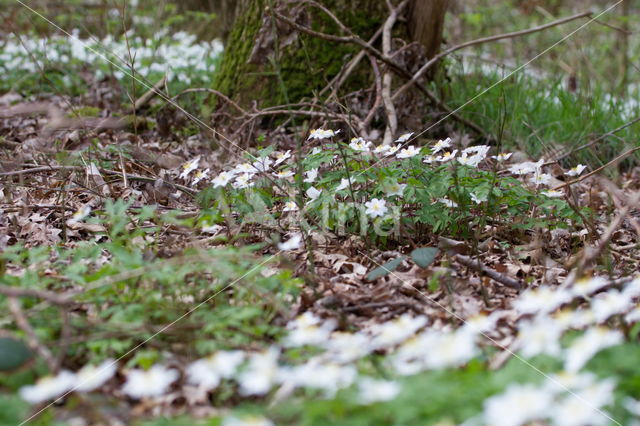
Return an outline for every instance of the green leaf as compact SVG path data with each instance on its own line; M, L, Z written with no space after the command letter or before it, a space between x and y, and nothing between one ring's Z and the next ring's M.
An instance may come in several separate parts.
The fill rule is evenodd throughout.
M374 269L366 276L366 280L370 281L374 281L376 279L386 275L395 270L401 263L405 258L405 256L401 256L388 262Z
M31 358L31 352L23 342L9 337L2 337L0 340L0 371L8 371L19 367Z
M411 252L411 257L416 264L421 267L424 268L428 267L435 259L438 253L438 249L433 247L422 247L424 248L419 248Z

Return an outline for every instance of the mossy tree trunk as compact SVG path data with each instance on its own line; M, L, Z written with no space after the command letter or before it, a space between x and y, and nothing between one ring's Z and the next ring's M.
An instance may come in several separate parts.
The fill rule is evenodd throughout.
M325 86L360 49L352 44L332 42L298 32L279 23L266 10L272 7L313 30L336 35L343 35L335 23L321 11L303 2L291 2L280 0L238 0L237 15L225 46L225 52L216 76L215 87L244 107L249 107L254 101L261 107L299 101L311 97ZM442 23L448 0L411 0L407 20L396 24L393 35L409 39L412 33L433 55L437 50L442 40ZM319 2L330 10L348 27L363 40L369 39L383 24L389 13L386 0L320 0ZM352 88L370 86L372 81L370 74L354 73L349 82ZM364 60L361 66L369 73L368 61ZM434 5L437 12L436 16L430 15ZM424 26L419 23L426 18L430 18Z

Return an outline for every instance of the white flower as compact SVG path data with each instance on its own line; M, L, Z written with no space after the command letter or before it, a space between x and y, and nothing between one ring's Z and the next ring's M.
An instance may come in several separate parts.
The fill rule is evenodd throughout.
M420 149L416 148L412 145L405 148L401 149L399 153L395 155L397 156L395 157L401 159L414 157L420 153Z
M592 309L596 322L600 323L608 319L610 316L624 313L630 309L632 305L631 298L625 294L618 291L618 290L613 289L603 293L599 294L592 300Z
M366 377L360 379L358 383L359 393L359 402L366 405L378 402L383 402L393 400L399 393L401 389L400 385L396 382L384 380L378 380Z
M593 277L585 278L576 281L571 288L571 293L575 296L587 296L599 290L604 287L608 284L608 280L606 278L598 276Z
M351 148L357 151L364 152L369 152L371 148L369 148L372 143L364 140L361 136L357 138L352 138L349 145Z
M283 212L293 211L297 211L298 209L298 207L295 201L291 200L286 202L284 207Z
M542 353L554 356L558 355L560 351L559 341L563 332L563 328L553 319L547 316L540 316L531 321L521 321L518 325L518 339L516 344L523 356L529 358Z
M512 155L512 153L500 153L497 155L491 157L496 160L498 162L503 162L508 160Z
M471 200L477 204L481 204L482 202L486 202L488 198L488 195L486 194L480 197L473 193L470 193L470 196Z
M305 193L308 198L310 199L308 203L313 201L315 200L321 195L322 191L315 188L315 187L312 186L307 189Z
M585 165L579 164L577 165L569 170L569 171L565 173L565 175L573 177L575 176L579 176L586 168L587 166Z
M388 209L386 206L386 201L375 198L365 203L366 210L365 212L368 216L373 217L379 217L384 216Z
M201 228L201 232L215 235L216 234L217 234L224 229L221 225L215 224L211 225L207 222L204 222Z
M624 406L627 410L628 411L635 416L640 417L640 401L634 399L630 397L628 397L624 399L623 404Z
M212 390L218 386L222 378L231 378L235 373L237 368L243 361L245 356L242 351L219 351L209 357L198 360L190 364L186 370L188 382L197 386L205 390Z
M393 321L389 321L371 326L369 332L374 336L371 342L372 346L376 348L383 348L397 345L415 334L415 332L424 326L427 322L427 318L423 316L419 316L415 317L408 314L404 314Z
M240 388L241 395L263 395L270 391L271 387L275 384L279 372L278 361L279 352L276 348L271 348L264 352L252 354L247 367L237 378Z
M264 157L253 162L252 167L254 168L254 172L256 171L260 172L264 172L268 171L273 163L273 161L268 157Z
M525 314L546 313L551 312L572 299L572 295L567 290L560 288L553 289L548 286L541 286L536 289L530 289L521 294L519 298L514 301L513 305L520 313Z
M273 422L267 418L259 416L253 415L245 415L241 417L231 416L225 418L222 423L222 426L274 426Z
M558 325L566 329L570 328L581 329L595 322L595 319L593 313L590 309L584 309L574 310L570 308L565 308L555 313L553 316Z
M612 380L605 380L605 381L588 385L573 394L568 395L560 401L556 401L550 413L552 424L560 426L592 426L610 424L610 420L608 416L600 410L600 408L611 403L615 385Z
M315 129L310 131L310 135L307 139L324 139L332 137L336 135L341 131L339 130L334 132L333 130Z
M285 341L285 345L292 347L297 347L307 345L314 345L318 346L327 341L337 324L334 320L329 320L322 322L322 320L314 315L310 312L307 312L288 324L287 327L290 331ZM312 319L307 318L310 315Z
M437 160L435 155L426 155L423 159L423 163L430 164L435 163L433 162L437 161Z
M565 352L565 365L564 369L569 372L575 372L581 369L596 353L605 348L619 344L623 341L623 336L621 332L617 330L612 330L602 327L591 327L583 335L577 338Z
M68 225L72 225L78 223L82 221L88 216L90 215L91 211L92 210L90 206L86 205L77 210L73 215L67 222Z
M233 174L224 171L219 174L219 175L215 177L212 181L214 187L222 187L226 186L233 177Z
M49 400L57 398L71 390L76 382L76 375L69 371L64 370L55 376L48 376L40 378L34 385L27 385L20 388L19 393L20 397L31 404L37 404Z
M243 163L236 166L231 174L242 173L248 173L252 174L257 172L258 171L252 164L248 163Z
M537 388L532 385L510 385L504 393L490 397L484 403L484 408L483 415L485 424L493 426L520 426L535 420L543 419L547 417L553 402L552 395L544 390Z
M518 163L511 166L508 170L512 173L518 175L522 175L535 172L541 168L544 163L544 159L541 159L537 162L533 162L527 161L529 162Z
M428 348L424 353L424 366L433 369L440 369L460 366L466 363L474 357L477 351L474 341L476 337L464 331L448 332L428 330L421 334L418 338L423 340L423 347Z
M285 151L287 152L280 153L276 155L275 156L275 165L278 165L291 157L291 151L289 150Z
M564 192L557 190L544 190L546 191L541 191L541 194L547 196L545 197L553 198L557 198L564 197Z
M314 147L310 153L310 155L314 155L318 154L323 150L319 147Z
M333 332L328 340L326 340L323 345L327 351L326 356L333 361L341 363L351 362L361 358L369 354L373 349L370 337L362 333L357 333Z
M402 143L403 143L410 139L411 137L414 133L412 132L410 133L406 133L401 135L395 142Z
M295 173L291 170L284 170L273 173L273 175L278 178L285 179L294 176Z
M397 182L392 182L394 183L387 184L385 187L385 191L387 196L396 196L403 197L403 193L407 185L408 184L401 184Z
M178 371L174 369L168 369L161 365L154 365L148 370L133 369L127 375L127 380L122 389L124 393L135 399L147 397L158 397L165 393L173 382L176 381L179 375Z
M254 182L250 182L253 175L246 173L238 175L233 183L233 187L238 189L242 189L250 187L254 185Z
M436 154L444 149L451 147L451 142L452 142L451 138L447 138L444 140L440 140L432 147L431 152L432 154Z
M471 146L466 148L462 150L462 154L471 154L480 156L484 158L490 149L490 146L486 145L477 145L475 146Z
M546 173L542 173L539 168L534 172L534 176L530 178L530 182L536 185L536 186L543 185L548 185L551 181L551 175Z
M458 151L459 150L455 150L451 152L448 152L450 151L444 152L442 156L439 156L435 159L439 162L446 162L451 160L454 159Z
M180 178L184 179L185 178L194 170L198 167L200 159L200 157L199 157L187 162L182 165L182 173L180 174Z
M468 333L473 335L484 334L492 330L493 330L501 315L499 311L496 311L489 315L481 314L475 315L466 319L464 325L460 330Z
M454 201L447 198L439 198L437 201L445 205L450 208L457 208L458 206L458 204Z
M193 186L197 185L201 180L207 177L209 173L209 169L208 168L203 171L197 171L195 175L195 177L192 183Z
M100 387L114 376L117 368L117 363L112 359L107 359L98 366L86 365L76 373L76 379L77 383L74 387L74 390L80 392L90 392Z
M475 155L469 156L465 153L463 153L460 157L456 158L459 164L471 167L477 167L479 164L483 159L483 157L479 155Z
M313 168L315 169L309 169L311 170L305 172L305 177L302 181L306 183L311 183L315 181L318 175L318 168Z
M279 381L290 386L311 388L323 390L327 396L333 396L337 390L350 386L357 376L357 372L354 366L350 365L342 366L332 363L326 363L322 362L318 359L313 359L303 364L298 366L282 369L279 377Z
M295 234L288 240L286 242L278 243L278 249L284 251L288 251L297 249L301 246L302 240L302 235L298 233L296 234Z
M394 154L400 149L401 145L393 145L388 148L384 154L385 157L390 156Z
M391 148L391 146L387 144L381 144L374 149L373 152L377 154L383 153L387 151Z
M344 178L342 178L340 184L336 187L334 191L337 192L344 189L348 188L350 183L354 183L349 180L350 179Z

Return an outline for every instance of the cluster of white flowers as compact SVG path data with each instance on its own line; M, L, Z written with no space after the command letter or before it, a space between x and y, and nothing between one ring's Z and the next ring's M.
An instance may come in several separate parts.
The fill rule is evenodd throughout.
M353 333L336 330L338 322L306 312L290 322L287 327L289 333L281 343L259 352L235 350L218 352L189 364L185 369L183 382L206 392L217 390L223 380L236 382L241 395L249 397L265 395L278 388L288 392L297 388L318 390L329 399L339 390L354 386L360 403L366 405L394 399L403 391L397 380L380 380L358 374L357 361L375 352L387 354L386 362L398 377L417 374L426 370L438 370L463 366L479 354L487 336L494 332L501 319L512 314L499 310L488 315L476 315L457 328L429 324L427 317L406 314L388 322L375 324ZM520 425L541 420L561 425L605 424L609 416L602 410L612 403L615 382L609 379L599 380L582 368L601 350L624 342L622 332L606 328L602 324L615 315L636 322L640 317L640 308L634 301L640 294L640 277L631 280L620 290L606 288L610 282L602 277L592 277L554 288L543 286L524 292L513 304L518 334L510 349L525 357L547 354L564 360L564 368L541 384L511 384L503 393L486 398L481 416L468 420L469 424ZM109 360L97 367L88 366L75 373L63 371L56 376L40 379L36 384L23 387L19 394L29 403L39 403L56 398L70 391L87 392L100 388L115 375L116 362ZM122 371L126 379L121 391L133 399L160 397L179 382L180 372L158 364L146 370L135 369ZM305 361L292 364L283 361L283 348L308 347L321 349ZM563 348L561 336L569 329L584 329L583 333ZM228 417L223 424L243 424L238 418ZM634 410L640 404L630 399L627 403ZM257 418L263 424L270 424L269 419ZM576 309L576 300L586 302Z
M223 50L222 43L217 40L211 42L197 41L196 36L185 32L170 33L168 29L164 29L146 40L136 35L134 30L127 32L128 41L124 36L116 38L110 35L101 40L89 39L81 39L79 30L71 30L71 38L53 34L45 38L35 38L22 35L20 39L9 34L0 48L0 66L11 72L37 73L42 63L70 64L74 61L83 64L107 64L104 58L108 58L117 64L128 63L130 57L134 58L133 66L137 73L147 78L151 73L166 74L168 79L190 84L195 76L206 82L211 79L214 60ZM131 67L128 65L112 72L117 79L123 78ZM110 67L96 69L96 78L102 78ZM39 62L34 64L34 57ZM65 81L70 76L65 75Z
M441 165L456 159L458 165L471 168L478 168L481 162L487 158L491 147L487 145L475 145L460 149L452 149L453 143L451 138L441 139L429 147L422 148L411 145L403 147L412 137L414 133L405 133L396 140L396 144L383 144L372 149L372 142L360 137L353 137L347 146L352 150L363 155L370 155L375 161L377 153L381 156L377 162L393 156L400 161L422 155L422 162L431 165ZM294 160L290 150L267 155L252 162L241 163L221 172L211 180L212 187L225 187L229 185L238 190L253 187L261 173L268 173L268 179L284 180L290 183L295 175L295 168L290 162ZM396 202L403 197L408 184L397 181L383 181L380 186L385 198L374 198L363 201L365 214L371 218L379 218L386 219L390 208L388 201ZM550 184L552 176L542 171L544 159L534 162L530 161L511 165L507 170L514 174L523 176L532 174L528 181L537 187ZM185 163L180 174L181 179L190 179L194 186L208 177L209 169L198 171L199 157ZM341 180L333 189L325 183L330 197L346 190L360 189L363 183L357 180L357 175L339 179ZM338 135L340 131L321 129L313 129L307 140L324 140ZM323 189L310 185L305 191L307 206L322 196ZM297 212L302 206L289 194L290 200L283 202L282 213ZM303 183L312 184L319 180L319 167L304 171ZM470 193L471 202L482 204L488 200L488 193ZM459 203L446 197L435 199L434 203L441 203L450 208L457 208ZM498 164L510 160L511 153L503 152L491 156ZM548 197L553 198L564 197L563 191L549 189L540 192ZM578 165L564 174L577 177L587 166ZM314 147L308 154L312 157L323 152L322 147ZM190 174L195 170L195 176L191 179Z

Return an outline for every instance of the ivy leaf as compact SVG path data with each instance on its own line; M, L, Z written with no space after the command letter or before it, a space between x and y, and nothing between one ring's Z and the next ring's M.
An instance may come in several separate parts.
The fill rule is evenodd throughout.
M424 248L419 248L411 252L411 257L416 264L421 267L424 268L428 267L435 259L439 251L437 248L431 247L422 247Z
M366 277L366 281L373 281L388 274L396 269L401 263L405 258L405 256L401 256L388 262L372 270Z
M32 357L31 352L22 341L7 337L2 337L0 340L0 371L7 371L15 369L19 367Z

